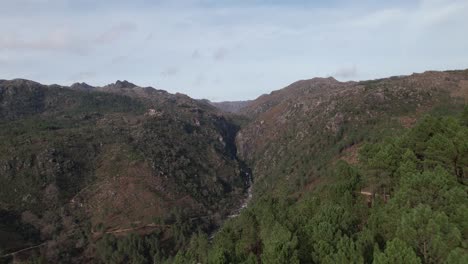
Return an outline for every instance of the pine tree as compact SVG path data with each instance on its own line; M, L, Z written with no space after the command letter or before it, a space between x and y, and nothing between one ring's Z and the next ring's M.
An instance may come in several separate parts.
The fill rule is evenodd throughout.
M421 261L416 255L412 248L403 241L397 238L396 239L389 241L386 246L386 247L383 253L378 250L374 253L374 264L392 264L396 263L415 264L420 264Z

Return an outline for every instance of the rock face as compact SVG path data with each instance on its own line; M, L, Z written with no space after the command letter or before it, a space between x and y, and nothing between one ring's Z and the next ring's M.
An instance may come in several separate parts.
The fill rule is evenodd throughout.
M88 236L78 244L75 257L91 257L87 251L98 236L110 231L145 226L148 233L162 224L178 226L168 231L162 230L168 244L176 243L179 235L187 236L199 229L210 230L240 204L248 187L248 181L243 164L236 157L235 136L239 127L212 106L180 94L175 95L148 87L142 88L123 80L104 87L93 87L84 83L76 84L70 87L48 86L26 80L2 81L0 83L0 224L0 233L10 234L14 239L0 240L0 248L9 251L39 242L48 242L50 261L59 261L58 256L77 244L77 239L69 234L82 233ZM189 223L183 226L175 223Z
M430 72L370 81L354 82L339 82L332 78L317 78L296 82L280 90L261 96L239 112L254 119L242 128L237 138L239 155L250 164L254 171L255 179L254 189L259 196L263 192L273 192L277 188L287 192L295 192L310 182L332 161L336 159L349 148L358 144L364 140L384 136L395 132L394 127L407 126L407 122L402 122L437 110L438 106L443 105L445 109L461 107L466 101L465 84L468 79L468 70L463 71Z
M70 89L85 91L90 91L96 88L92 86L87 84L88 83L81 82L83 83L75 83L69 87L72 88Z

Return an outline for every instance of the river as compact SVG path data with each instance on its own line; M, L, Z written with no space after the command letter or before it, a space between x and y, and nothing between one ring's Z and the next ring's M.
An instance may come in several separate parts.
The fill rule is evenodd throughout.
M227 219L231 219L236 217L239 216L243 209L247 208L251 200L253 195L253 190L252 192L253 187L253 183L252 176L250 172L245 172L248 177L248 185L247 194L238 208L234 209L230 215L228 215ZM211 242L217 233L218 233L222 226L221 226L212 231L213 232L209 235L209 239Z

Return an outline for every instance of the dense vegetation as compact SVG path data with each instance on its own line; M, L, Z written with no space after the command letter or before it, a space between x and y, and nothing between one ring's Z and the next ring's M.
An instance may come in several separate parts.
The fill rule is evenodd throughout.
M321 263L468 263L468 109L466 101L468 70L417 75L354 83L341 83L331 78L300 81L284 89L261 97L242 110L245 116L233 116L218 111L204 102L124 82L96 88L80 84L71 88L43 86L27 81L0 82L0 178L0 254L31 246L40 246L14 257L36 263ZM238 216L225 220L240 203L251 180L249 166L253 169L253 199ZM0 261L11 261L10 256Z
M175 263L466 263L468 259L468 196L467 192L468 146L468 107L464 112L456 117L448 116L441 117L425 116L416 125L399 136L388 137L376 143L369 143L362 147L358 164L352 165L340 160L324 172L327 182L298 199L290 197L273 197L266 195L258 199L238 217L227 222L211 242L202 231L186 241L188 248L174 257L166 256L152 246L159 238L151 239L132 236L118 242L111 236L100 242L101 260L106 263L120 263L124 260L134 263L162 262Z
M365 145L360 152L360 162L356 167L339 160L328 172L328 182L300 199L262 197L235 219L228 221L210 245L205 234L199 234L191 239L189 249L178 254L172 261L176 263L468 263L468 197L467 193L468 145L468 107L461 118L425 116L417 125L400 136L390 137L379 143ZM363 187L374 186L374 197L360 193Z
M245 165L237 159L234 138L239 127L228 117L221 116L214 107L182 95L174 95L151 88L141 88L125 82L85 91L56 86L47 86L25 80L0 81L0 251L7 253L46 243L24 254L24 259L36 251L50 262L87 262L95 258L95 248L100 249L102 244L113 233L124 236L134 229L141 235L159 232L162 240L157 249L172 255L185 244L185 238L200 229L208 232L218 226L223 218L243 199L248 183Z

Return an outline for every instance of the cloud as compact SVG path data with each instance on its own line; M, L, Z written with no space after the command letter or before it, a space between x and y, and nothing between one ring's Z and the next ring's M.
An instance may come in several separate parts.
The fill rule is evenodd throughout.
M226 57L228 54L228 50L225 48L218 48L213 54L213 59L217 61L223 61Z
M108 30L102 33L96 38L96 42L102 44L107 44L112 43L121 38L125 35L129 33L135 32L137 29L137 25L133 23L129 22L123 22L114 26Z
M70 52L75 53L82 54L86 53L87 49L85 45L82 45L82 43L77 36L74 36L70 31L66 30L56 30L44 35L30 39L26 38L14 33L12 34L5 33L0 36L0 50L14 51L15 50L52 51L57 51L57 50Z
M222 83L221 79L219 77L215 77L217 78L213 79L212 83L218 85Z
M154 36L152 32L150 33L146 36L145 41L151 41L152 40Z
M333 74L331 75L334 76L335 78L342 79L350 79L355 78L358 76L358 72L356 66L352 66L350 67L344 67L340 68Z
M335 3L312 1L305 5L303 1L258 1L170 0L154 1L136 0L137 3L123 0L110 1L40 0L0 0L2 9L7 10L0 18L0 59L10 61L8 67L1 65L3 74L9 76L29 76L34 73L48 83L58 82L68 76L94 79L94 83L105 84L112 80L126 78L136 82L153 83L158 79L158 86L173 92L183 92L196 97L215 97L229 100L252 98L259 94L283 87L295 80L330 75L343 79L371 79L433 69L455 69L468 67L468 36L465 32L468 24L468 0L368 1L339 1ZM76 73L99 69L99 76ZM213 81L215 77L221 82Z
M4 65L9 63L10 60L8 56L5 55L7 54L4 54L0 53L0 64Z
M468 11L468 1L464 1L430 0L423 0L420 2L420 6L416 14L414 23L420 26L431 27L438 24L450 21L451 19L466 15Z
M420 0L415 7L399 6L382 8L375 10L367 10L363 13L355 13L350 21L342 20L343 26L356 30L361 29L382 29L383 27L398 28L403 31L408 30L419 30L425 27L431 27L437 24L447 22L454 18L462 16L468 11L468 2L463 0Z
M179 69L176 67L169 67L167 68L161 72L161 75L164 77L172 77L178 74L179 73Z
M56 52L58 51L71 53L81 55L86 55L97 46L93 44L111 44L121 38L126 34L136 31L137 28L135 24L129 23L121 23L101 33L95 38L95 43L90 40L90 35L94 34L91 32L84 33L67 27L55 29L50 29L44 26L38 30L29 32L24 30L20 30L17 32L7 31L0 34L0 51L21 51L44 52Z
M118 56L116 56L111 59L111 63L114 64L122 63L128 60L129 59L128 56L120 55Z
M192 53L191 58L194 59L199 59L201 58L201 54L198 49L195 49Z
M343 25L346 25L353 28L371 29L380 28L389 24L399 22L405 19L405 14L403 10L395 8L389 9L378 10L367 14L361 17L361 16L351 21L343 21Z
M61 0L2 0L2 3L5 4L18 4L23 5L21 4L28 5L42 5L57 4L65 1Z
M194 86L200 86L204 84L206 80L206 77L203 75L205 74L199 73L193 83Z

